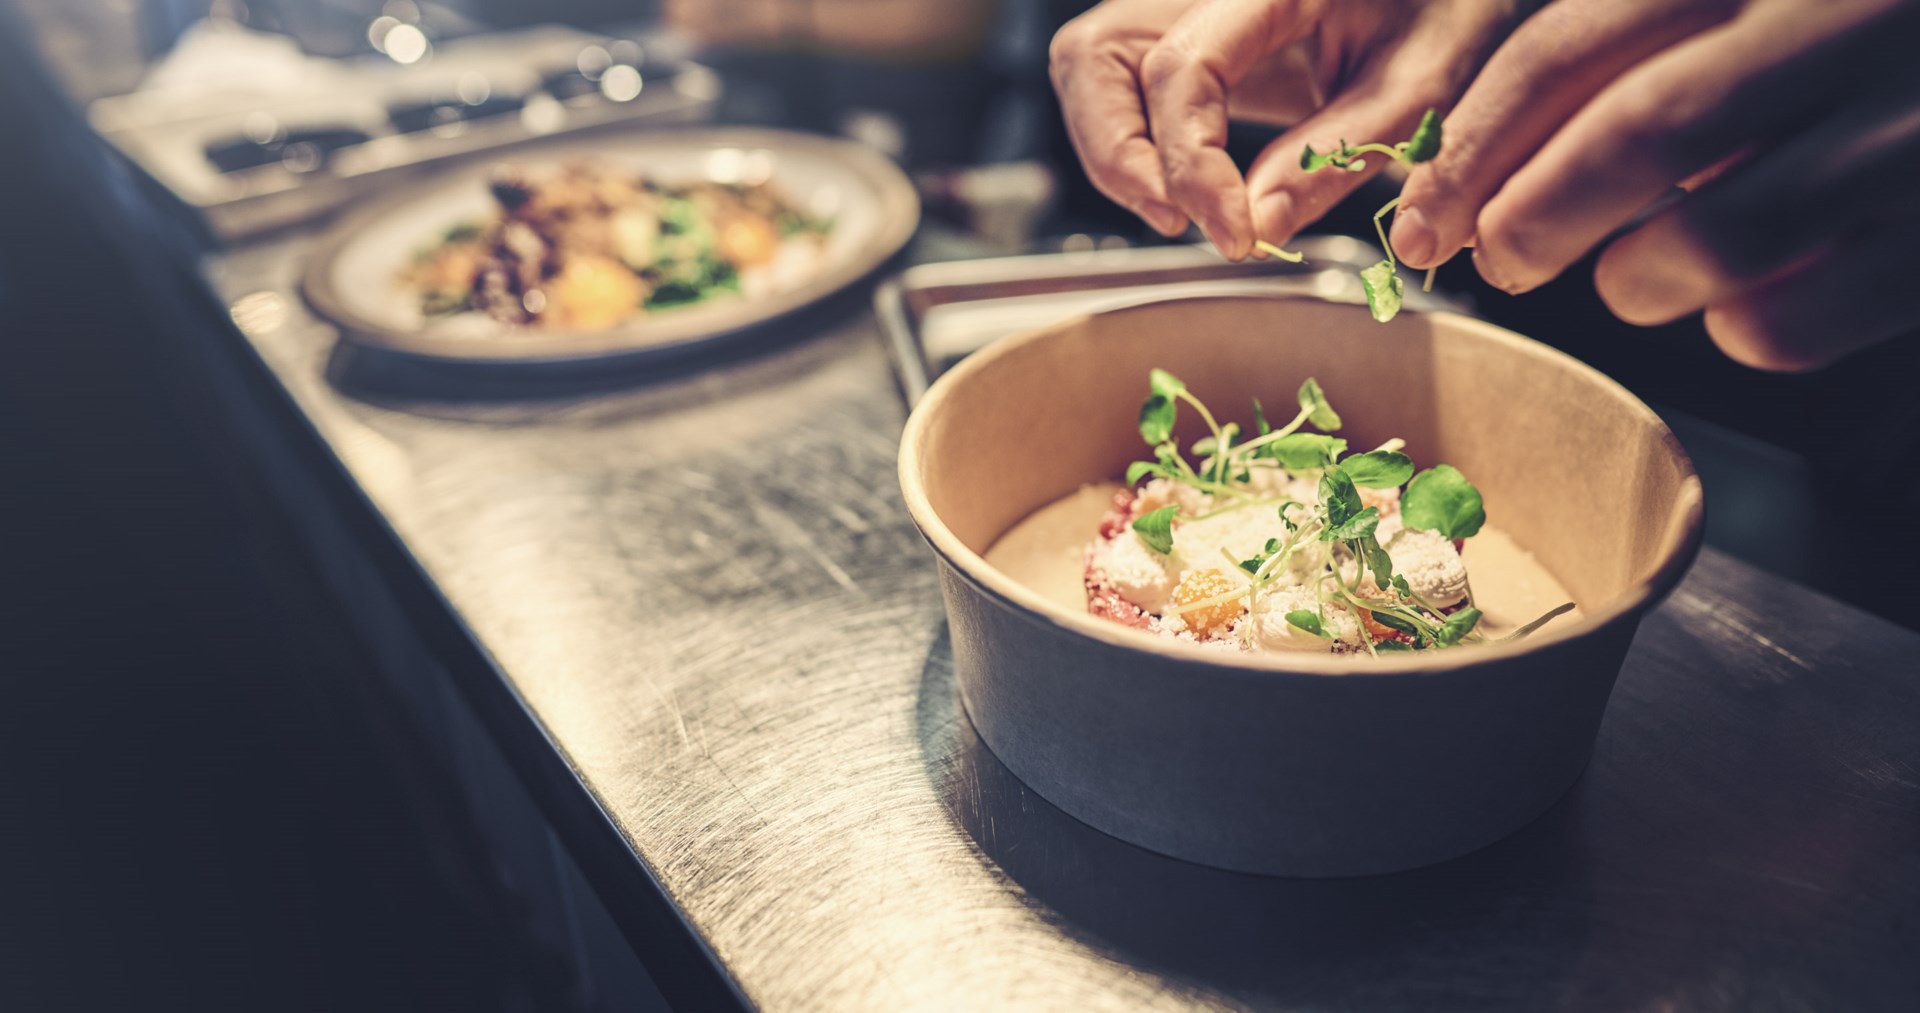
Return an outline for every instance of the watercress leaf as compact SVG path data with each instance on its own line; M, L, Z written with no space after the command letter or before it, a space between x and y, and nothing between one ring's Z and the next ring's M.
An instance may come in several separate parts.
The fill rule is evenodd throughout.
M1334 530L1332 537L1339 540L1348 541L1372 538L1379 522L1379 510L1374 507L1367 507L1347 519Z
M1287 470L1294 472L1316 471L1330 467L1340 453L1345 451L1348 443L1342 439L1314 433L1293 433L1266 445L1264 449Z
M1258 436L1266 436L1271 432L1271 428L1264 414L1261 401L1257 397L1252 399L1253 412Z
M1141 480L1149 475L1159 475L1163 473L1162 467L1154 462L1137 461L1130 464L1126 473L1126 485L1131 486L1138 484Z
M1319 616L1315 612L1308 610L1295 610L1287 613L1285 617L1289 624L1304 631L1326 639L1331 639L1330 635L1324 628Z
M1371 313L1378 322L1385 323L1393 319L1401 308L1404 292L1404 284L1395 271L1395 266L1391 260L1383 260L1361 272L1360 277Z
M1134 520L1132 528L1149 548L1163 555L1171 552L1173 547L1172 524L1173 519L1178 510L1178 506L1168 506L1147 513Z
M1411 651L1415 650L1414 646L1398 640L1384 640L1375 642L1375 650L1380 652Z
M1390 586L1390 582L1397 580L1404 586L1405 580L1394 575L1391 557L1379 543L1376 536L1370 533L1358 541L1357 545L1371 572L1377 588L1384 591Z
M1477 533L1486 519L1480 492L1455 468L1442 463L1415 475L1402 498L1402 512L1405 523L1410 528L1435 531L1450 540L1466 539Z
M1161 444L1169 439L1176 419L1177 409L1172 397L1155 392L1143 402L1139 417L1139 431L1144 441L1151 445Z
M1323 472L1318 487L1319 497L1327 512L1329 530L1336 530L1362 511L1362 504L1357 489L1349 476L1335 467Z
M1395 574L1391 578L1391 586L1404 597L1411 598L1413 593L1409 585L1403 576Z
M1419 636L1419 628L1409 620L1393 613L1369 610L1369 613L1375 622L1382 626L1410 636Z
M1357 486L1368 488L1395 488L1409 480L1414 471L1412 462L1406 455L1398 452L1377 450L1347 457L1339 462L1339 467L1351 477Z
M1442 646L1452 646L1458 644L1467 634L1471 632L1482 618L1482 613L1475 608L1469 607L1451 614L1433 635L1435 642Z
M1150 390L1154 393L1172 399L1187 389L1184 383L1172 374L1162 369L1155 368L1150 370L1149 378Z
M1315 151L1310 144L1303 146L1300 162L1300 167L1304 170L1311 172L1331 163L1332 155L1324 155Z
M1265 561L1263 557L1256 556L1256 557L1240 561L1238 567L1249 574L1256 574Z
M1269 555L1280 550L1283 544L1279 538L1271 538L1265 543L1264 552Z
M1317 428L1327 432L1338 430L1342 423L1340 416L1331 407L1316 380L1310 376L1302 384L1297 395L1301 409L1309 413L1308 421Z
M1428 108L1405 148L1405 157L1408 162L1417 163L1428 161L1437 156L1442 147L1442 124L1436 109Z

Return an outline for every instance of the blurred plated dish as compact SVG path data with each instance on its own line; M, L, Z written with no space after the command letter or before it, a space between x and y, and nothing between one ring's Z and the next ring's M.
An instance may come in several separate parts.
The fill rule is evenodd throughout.
M553 145L518 151L514 157L449 173L369 206L337 228L318 248L303 279L306 298L354 344L410 356L467 362L550 363L673 355L772 321L841 291L881 266L908 241L918 223L919 201L904 175L882 156L850 142L775 130L716 130L645 134L594 144Z

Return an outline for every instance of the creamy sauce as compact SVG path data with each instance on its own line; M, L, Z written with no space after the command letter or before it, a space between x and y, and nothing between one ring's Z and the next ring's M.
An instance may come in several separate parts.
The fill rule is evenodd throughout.
M1034 512L1006 533L984 553L988 564L1062 608L1078 612L1087 608L1084 580L1087 548L1097 537L1099 523L1121 486L1114 482L1086 486ZM1462 556L1471 581L1475 604L1484 614L1480 629L1495 638L1536 618L1552 608L1572 599L1559 582L1529 553L1501 530L1487 525L1467 542ZM1578 608L1551 621L1545 629L1578 621Z

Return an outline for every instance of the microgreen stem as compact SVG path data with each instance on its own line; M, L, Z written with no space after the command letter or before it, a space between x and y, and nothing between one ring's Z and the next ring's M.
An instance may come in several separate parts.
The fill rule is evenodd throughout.
M1290 497L1255 498L1241 499L1228 506L1218 508L1196 516L1182 519L1189 522L1208 520L1222 515L1257 506L1278 505L1283 503L1292 502Z
M1404 149L1383 143L1373 142L1344 148L1340 153L1347 159L1351 160L1365 154L1375 152L1384 154L1398 161L1406 161Z
M1500 638L1498 642L1511 642L1522 638L1534 632L1553 618L1571 611L1575 607L1573 602L1567 602L1551 610L1507 635Z
M1209 471L1218 470L1218 475L1214 478L1223 484L1229 473L1226 466L1229 457L1225 433L1205 405L1188 391L1183 389L1176 394L1180 399L1185 401L1199 413L1213 435L1215 449L1214 453L1215 467Z
M1249 597L1256 588L1250 584L1234 591L1185 604L1172 607L1166 610L1169 614L1182 615L1191 612L1234 601L1242 597Z
M1387 260L1391 264L1397 269L1397 261L1382 220L1399 205L1401 198L1396 196L1381 207L1373 216L1373 223L1375 227Z
M1239 456L1254 449L1277 441L1296 432L1311 417L1311 409L1303 408L1288 424L1256 438L1237 445L1231 451L1231 456Z
M1263 240L1257 240L1253 243L1255 248L1277 259L1292 263L1304 263L1304 253L1285 250L1276 245Z
M1437 265L1428 269L1422 287L1422 291L1429 293L1432 291L1437 271Z

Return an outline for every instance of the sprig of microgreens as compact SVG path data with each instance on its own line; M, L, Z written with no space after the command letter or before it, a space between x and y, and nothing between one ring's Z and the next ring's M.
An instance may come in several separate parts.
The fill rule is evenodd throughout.
M1409 165L1427 161L1438 155L1442 142L1442 126L1436 109L1426 111L1410 139L1393 144L1373 143L1350 145L1343 139L1339 148L1323 154L1316 152L1310 144L1303 147L1300 162L1301 169L1312 172L1328 167L1355 172L1365 171L1365 155L1377 153ZM1399 197L1394 197L1373 214L1373 222L1386 258L1363 270L1360 275L1370 310L1377 321L1384 323L1394 318L1400 310L1404 295L1404 284L1397 273L1397 260L1388 237L1383 219L1399 205ZM1431 291L1435 271L1429 270L1422 290Z
M1183 518L1176 503L1136 517L1131 527L1148 547L1163 555L1173 552L1176 521L1196 521L1255 506L1273 506L1286 535L1268 539L1260 552L1245 560L1226 559L1246 583L1233 591L1173 607L1169 612L1181 614L1255 596L1278 580L1299 553L1310 552L1320 573L1312 581L1318 601L1317 609L1289 612L1287 622L1304 632L1330 639L1327 604L1342 604L1407 637L1412 643L1361 636L1369 651L1436 648L1486 640L1469 586L1467 607L1449 614L1413 590L1377 538L1379 508L1365 505L1358 489L1406 487L1401 497L1402 521L1409 528L1433 531L1455 543L1478 533L1486 518L1481 494L1456 468L1443 464L1416 473L1400 439L1391 440L1374 450L1348 455L1346 440L1327 434L1343 424L1315 379L1307 378L1297 390L1298 413L1284 427L1271 427L1257 398L1253 403L1254 436L1235 442L1243 432L1235 422L1221 423L1181 380L1164 370L1153 369L1139 417L1140 436L1153 450L1155 460L1134 462L1126 473L1130 487L1151 476L1190 486L1213 497L1209 511ZM1252 487L1252 472L1263 467L1318 476L1316 503L1264 496ZM1191 406L1210 432L1191 448L1201 458L1197 468L1186 460L1173 436L1180 401ZM1569 602L1502 639L1520 638L1573 606ZM1351 580L1347 577L1335 550L1343 548L1354 566Z

